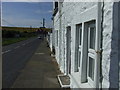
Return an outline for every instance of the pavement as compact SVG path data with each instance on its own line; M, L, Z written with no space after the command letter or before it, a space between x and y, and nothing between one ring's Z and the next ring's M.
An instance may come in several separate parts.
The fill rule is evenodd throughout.
M36 37L35 38L31 38L27 40L22 41L20 42L5 46L1 49L3 49L2 52L2 68L3 66L2 73L3 78L2 82L3 80L2 84L3 82L2 87L5 88L10 88L13 84L17 77L20 75L21 71L26 65L34 53L41 43L42 40L41 40Z
M47 47L47 43L46 40L43 40L31 58L26 65L24 69L21 70L21 73L17 78L11 88L60 88L60 85L57 79L57 75L61 73L60 72L57 64L54 58L53 58L49 55L51 54L50 49L51 48Z

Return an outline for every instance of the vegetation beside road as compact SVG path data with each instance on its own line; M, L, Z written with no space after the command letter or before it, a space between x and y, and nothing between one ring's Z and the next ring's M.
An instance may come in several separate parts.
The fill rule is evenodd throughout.
M26 27L4 27L6 26L2 27L2 30L7 30L11 31L11 30L23 32L27 31L28 32L34 32L39 29L49 32L51 31L51 28L38 28Z
M10 27L5 27L7 28L2 28L2 44L3 46L11 44L24 40L29 39L29 38L37 36L37 33L35 29L31 29L30 31L30 29L26 29L25 27L24 31L22 27L22 29L20 29L13 27L8 28Z
M24 31L29 32L34 32L38 29L40 28L38 28L26 27L2 27L2 30L6 30L10 31L14 30L13 31L26 32Z
M28 39L32 37L34 37L40 34L46 34L44 33L49 32L52 30L49 28L33 28L19 27L2 27L2 44L3 46L18 42L24 40Z

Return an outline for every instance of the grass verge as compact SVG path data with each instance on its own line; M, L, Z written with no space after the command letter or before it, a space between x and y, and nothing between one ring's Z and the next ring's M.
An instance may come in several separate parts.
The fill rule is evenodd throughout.
M11 44L25 40L29 39L31 37L21 37L19 38L3 38L2 41L2 46L8 45Z

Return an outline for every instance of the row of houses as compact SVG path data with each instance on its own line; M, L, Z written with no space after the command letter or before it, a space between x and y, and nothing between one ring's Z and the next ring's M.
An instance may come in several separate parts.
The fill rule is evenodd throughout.
M120 57L119 59L120 53L120 22L120 2L105 2L104 0L101 2L67 2L67 0L59 1L60 0L55 0L53 3L53 29L51 33L49 33L49 43L51 51L54 51L57 62L61 71L64 75L68 75L70 78L70 88L119 88L119 63Z

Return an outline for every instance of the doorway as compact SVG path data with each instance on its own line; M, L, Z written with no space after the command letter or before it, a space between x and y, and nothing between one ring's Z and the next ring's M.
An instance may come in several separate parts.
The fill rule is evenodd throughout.
M67 53L66 66L66 71L67 75L70 74L71 74L71 27L69 25L67 28L66 38L67 40L66 39L67 45L66 43L67 47L66 45L67 51L66 53Z

